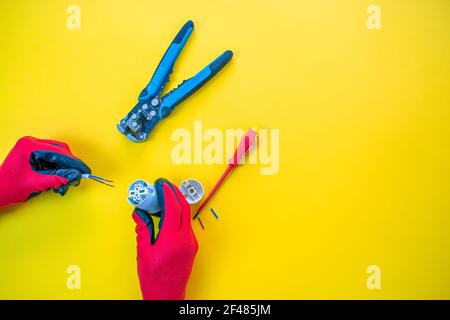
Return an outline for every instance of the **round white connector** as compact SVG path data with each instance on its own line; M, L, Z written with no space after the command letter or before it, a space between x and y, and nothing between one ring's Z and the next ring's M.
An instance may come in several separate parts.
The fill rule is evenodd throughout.
M153 185L140 178L132 183L128 189L128 202L132 205L143 210L153 213L159 212L161 210L158 201L155 189Z
M198 180L194 179L188 179L183 181L180 185L180 189L181 193L185 196L187 202L191 205L195 204L199 202L200 202L204 195L204 189L202 185Z

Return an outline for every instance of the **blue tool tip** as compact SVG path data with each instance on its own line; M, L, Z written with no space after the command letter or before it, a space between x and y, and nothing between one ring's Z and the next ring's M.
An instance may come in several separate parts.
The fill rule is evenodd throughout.
M188 20L185 24L184 27L189 28L193 28L194 26L194 24L192 20Z
M233 57L233 52L231 50L227 50L222 54L224 55L230 59Z

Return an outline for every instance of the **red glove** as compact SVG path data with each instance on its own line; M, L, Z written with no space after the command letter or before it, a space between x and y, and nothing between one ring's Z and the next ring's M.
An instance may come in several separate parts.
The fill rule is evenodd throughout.
M91 174L91 171L88 166L74 156L66 144L58 141L37 139L32 137L24 137L19 140L6 158L0 169L0 208L15 203L21 203L42 192L51 189L60 194L63 195L67 192L69 185L78 185L82 174Z
M186 286L191 273L193 264L198 248L198 244L192 229L190 208L184 197L176 186L164 179L159 179L154 183L159 202L162 209L159 225L159 233L155 236L153 219L150 214L138 208L133 212L133 218L136 223L137 243L137 254L138 274L142 293L144 300L177 300L184 299Z

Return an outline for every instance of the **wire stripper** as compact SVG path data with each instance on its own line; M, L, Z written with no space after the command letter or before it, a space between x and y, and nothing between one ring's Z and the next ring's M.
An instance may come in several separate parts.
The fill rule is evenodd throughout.
M150 81L140 94L136 105L120 122L117 126L118 130L128 138L131 142L144 142L157 124L163 119L169 116L177 106L179 104L195 92L223 68L231 59L233 55L232 51L228 50L224 52L212 62L190 79L184 81L177 87L162 97L160 95L168 81L174 65L177 59L193 30L194 26L193 21L188 21L181 29L176 36L167 50L155 71Z

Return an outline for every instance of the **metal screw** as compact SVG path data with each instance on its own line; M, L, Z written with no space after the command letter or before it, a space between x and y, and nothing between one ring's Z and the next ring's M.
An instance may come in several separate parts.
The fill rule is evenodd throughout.
M159 99L156 98L151 100L151 105L155 107L159 104Z

